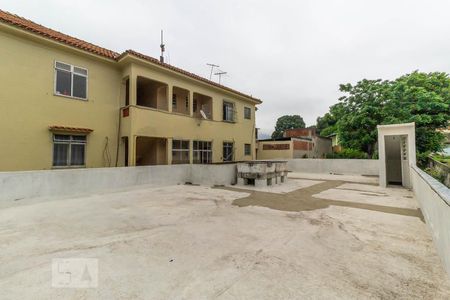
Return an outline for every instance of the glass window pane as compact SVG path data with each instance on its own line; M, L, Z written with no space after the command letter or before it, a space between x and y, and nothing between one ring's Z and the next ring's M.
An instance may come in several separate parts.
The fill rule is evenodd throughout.
M83 98L85 99L87 96L87 78L79 75L74 74L73 79L73 95L74 97Z
M73 144L71 146L71 163L69 163L73 166L80 166L85 164L85 145Z
M55 143L53 149L53 166L67 166L67 162L68 154L69 144L61 144Z
M72 136L72 140L76 142L84 142L85 144L86 140L86 136Z
M70 140L70 136L68 135L54 135L54 141L68 141Z
M62 95L71 96L71 73L66 71L56 70L56 93Z
M189 147L189 141L182 141L182 149L187 149L188 151Z
M74 73L75 73L87 76L87 70L85 69L80 68L76 67L74 67Z
M56 62L55 67L56 65L56 68L62 69L70 72L71 71L71 67L70 65L59 62Z

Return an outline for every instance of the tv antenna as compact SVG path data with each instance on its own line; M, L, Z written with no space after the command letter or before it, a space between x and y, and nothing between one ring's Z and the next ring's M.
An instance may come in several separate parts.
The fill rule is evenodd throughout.
M213 74L219 76L219 84L221 84L221 79L222 75L226 75L228 73L220 70L219 71L219 72Z
M212 78L213 73L213 69L216 68L220 67L221 66L210 63L207 63L207 65L211 67L210 75L209 80L213 79Z
M161 50L160 61L162 63L164 63L164 59L165 45L163 41L163 30L161 30L161 42L160 46Z

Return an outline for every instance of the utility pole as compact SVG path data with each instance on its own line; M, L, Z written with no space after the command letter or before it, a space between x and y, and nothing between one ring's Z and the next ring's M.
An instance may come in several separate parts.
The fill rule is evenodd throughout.
M211 67L210 75L209 80L212 80L213 70L215 68L221 67L219 65L211 64L212 63L207 63L207 65Z

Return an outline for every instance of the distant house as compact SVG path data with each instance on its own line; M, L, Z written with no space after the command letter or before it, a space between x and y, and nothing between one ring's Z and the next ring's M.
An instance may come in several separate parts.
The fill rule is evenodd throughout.
M283 138L267 139L258 140L257 145L257 159L281 159L304 158L324 158L327 153L332 153L332 140L327 137L317 136L315 128L297 128L286 130L283 134Z
M332 143L332 149L333 153L337 153L341 151L342 151L342 146L340 144L339 138L337 134L338 133L334 133L327 136L327 137L331 139Z

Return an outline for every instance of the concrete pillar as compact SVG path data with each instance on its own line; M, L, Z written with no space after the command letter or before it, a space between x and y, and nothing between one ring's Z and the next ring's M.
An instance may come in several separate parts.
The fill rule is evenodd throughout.
M173 88L173 86L169 84L167 90L168 91L167 94L168 94L167 96L168 100L167 98L168 103L167 108L168 106L168 112L172 112L173 111L172 104Z
M133 135L128 139L129 143L129 152L128 154L129 166L136 166L136 144L137 136Z
M134 70L133 72L133 68L132 66L129 78L129 104L132 105L137 105L137 75Z
M193 114L193 91L189 91L189 114L192 118Z
M172 164L172 143L173 139L171 138L167 138L166 143L166 147L167 155L166 153L167 160L167 164L170 165Z

